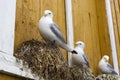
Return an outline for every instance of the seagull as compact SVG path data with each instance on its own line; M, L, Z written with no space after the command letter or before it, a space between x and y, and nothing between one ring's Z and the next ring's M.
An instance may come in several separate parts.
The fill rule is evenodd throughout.
M53 20L53 15L52 11L48 10L45 10L44 13L44 17L43 15L39 21L39 30L41 35L46 42L50 43L54 43L54 44L59 46L69 52L72 52L73 50L73 49L69 47L64 39L64 38L59 28L55 22ZM75 52L74 50L75 54L78 54Z
M100 71L104 74L111 74L118 75L118 74L108 62L109 60L109 56L105 55L104 55L100 61L99 63L99 67Z
M90 68L89 63L84 51L84 46L85 46L84 42L80 41L78 41L77 43L76 41L76 46L73 52L75 51L79 54L72 54L72 64L77 66L81 66L85 68L89 68L89 66Z

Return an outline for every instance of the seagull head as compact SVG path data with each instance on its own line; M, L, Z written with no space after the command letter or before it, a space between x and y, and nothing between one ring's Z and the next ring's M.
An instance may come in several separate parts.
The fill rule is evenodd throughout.
M109 56L105 55L104 55L102 59L106 62L108 62L109 58Z
M52 11L48 10L45 10L44 12L44 16L47 17L48 17L52 18L53 16L53 15Z
M77 43L76 41L76 46L80 46L78 47L84 48L85 44L83 43L85 42L79 41Z

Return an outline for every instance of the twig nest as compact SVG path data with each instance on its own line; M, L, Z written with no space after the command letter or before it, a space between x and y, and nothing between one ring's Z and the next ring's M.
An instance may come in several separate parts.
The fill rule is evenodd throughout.
M93 75L89 69L75 66L70 69L73 79L74 80L95 80L95 76Z
M31 41L26 41L21 44L21 46L20 46L15 54L16 57L22 60L23 60L25 66L27 63L28 68L30 68L34 74L38 75L41 78L39 79L46 80L94 80L94 77L88 70L79 68L77 67L69 68L67 63L66 63L64 58L62 54L61 53L61 52L57 47L52 44L48 44L41 42L40 42L36 40L29 40Z
M42 78L42 77L46 80L57 80L55 79L62 80L69 80L66 78L70 78L67 76L71 75L69 73L68 75L69 69L65 61L65 60L60 51L56 46L50 44L46 44L35 40L31 40L29 41L23 42L21 46L20 46L15 54L16 57L23 60L26 64L27 61L28 66L32 71L32 72L36 74Z
M96 77L96 80L118 80L118 76L117 75L107 74L101 74L103 75L98 75L100 76Z

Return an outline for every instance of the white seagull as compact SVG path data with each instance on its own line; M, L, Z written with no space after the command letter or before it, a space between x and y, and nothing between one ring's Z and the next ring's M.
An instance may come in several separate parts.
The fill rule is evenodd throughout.
M49 10L45 10L44 12L44 16L40 18L42 19L39 20L39 30L41 35L44 39L45 41L49 43L53 43L61 47L69 52L72 52L73 50L73 49L69 47L64 39L64 38L60 30L56 24L54 23L53 18L53 13Z
M84 42L80 41L79 40L76 44L76 46L74 50L75 51L79 54L72 54L72 64L77 66L81 66L85 68L89 68L89 63L84 51L84 46L85 46Z
M100 61L99 63L99 67L100 71L104 74L113 74L118 75L118 74L108 62L109 60L109 56L105 55L104 55Z

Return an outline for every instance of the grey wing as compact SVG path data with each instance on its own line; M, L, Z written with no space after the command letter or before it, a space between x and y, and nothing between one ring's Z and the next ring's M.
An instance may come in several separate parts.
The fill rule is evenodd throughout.
M114 71L113 67L109 64L107 64L108 69L110 70L112 74L116 74L117 76L118 73Z
M90 67L89 64L88 60L85 54L82 55L85 61L87 66Z
M51 24L50 28L52 31L56 36L58 38L64 43L66 44L66 41L65 41L63 36L60 30L57 26L56 24Z

